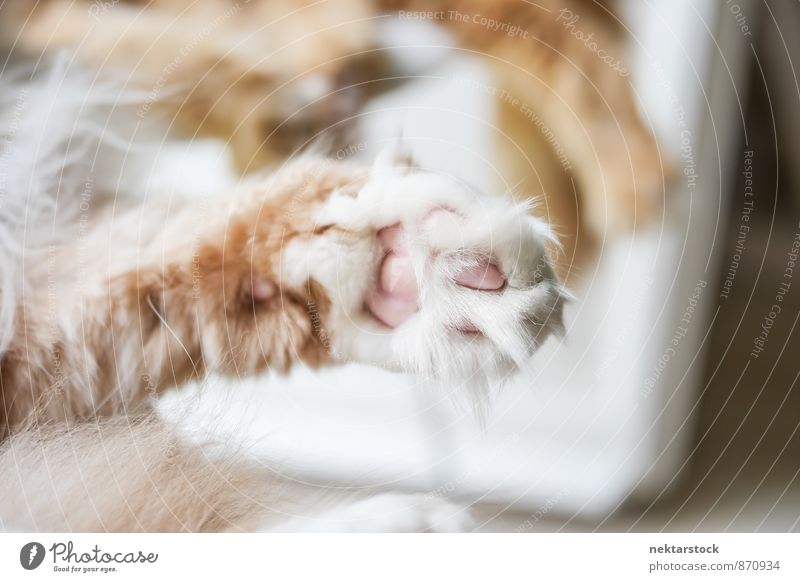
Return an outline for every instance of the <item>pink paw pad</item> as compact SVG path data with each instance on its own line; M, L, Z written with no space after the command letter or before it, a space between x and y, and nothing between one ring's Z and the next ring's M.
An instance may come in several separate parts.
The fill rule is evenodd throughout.
M379 231L378 238L384 252L384 257L378 268L378 285L366 300L366 308L377 320L391 328L397 327L419 310L419 290L416 278L406 244L404 227L398 223ZM478 291L498 291L505 286L506 280L497 266L487 258L457 274L454 280L458 285ZM438 208L431 211L421 222L425 229L436 229L441 220L459 220L459 214L447 208ZM473 326L468 326L471 332Z

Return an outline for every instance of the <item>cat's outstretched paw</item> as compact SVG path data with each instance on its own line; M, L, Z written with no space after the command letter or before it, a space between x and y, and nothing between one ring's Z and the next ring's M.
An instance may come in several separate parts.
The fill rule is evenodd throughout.
M479 380L488 376L504 376L525 365L546 338L562 327L562 305L566 294L559 284L545 251L545 241L550 235L547 226L529 214L529 207L503 198L480 195L451 177L379 161L367 179L336 190L315 214L316 236L295 238L286 248L282 257L282 275L297 284L309 278L324 286L332 305L324 336L329 337L334 357L378 364L429 376Z

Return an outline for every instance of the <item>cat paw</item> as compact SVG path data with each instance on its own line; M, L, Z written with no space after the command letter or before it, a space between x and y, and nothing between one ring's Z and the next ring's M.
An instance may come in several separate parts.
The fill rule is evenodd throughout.
M381 365L426 376L456 379L474 379L507 375L529 363L531 354L551 335L562 328L562 309L565 296L544 249L550 234L546 225L529 214L530 206L480 194L451 177L380 161L365 180L335 191L315 214L317 236L295 239L284 251L282 273L296 284L311 278L324 287L332 305L325 323L333 357Z

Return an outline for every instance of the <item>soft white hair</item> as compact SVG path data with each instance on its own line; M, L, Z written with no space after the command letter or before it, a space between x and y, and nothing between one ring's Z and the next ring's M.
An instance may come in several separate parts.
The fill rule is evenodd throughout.
M20 66L5 73L0 80L0 355L7 348L13 334L17 310L26 286L25 261L40 260L47 247L63 237L67 226L74 225L80 208L87 198L137 191L154 157L146 144L153 136L153 126L129 114L130 107L142 99L136 90L128 88L120 76L107 73L100 75L75 65L67 52L60 52L54 58L36 67Z

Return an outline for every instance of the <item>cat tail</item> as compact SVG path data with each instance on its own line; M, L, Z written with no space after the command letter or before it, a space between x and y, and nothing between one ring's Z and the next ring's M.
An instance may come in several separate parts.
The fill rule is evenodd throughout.
M69 54L63 51L46 63L35 66L19 66L0 76L0 356L6 351L13 336L19 305L23 301L26 285L25 263L46 260L47 250L70 233L68 226L75 227L79 215L88 213L94 199L136 189L144 173L142 168L152 164L151 155L139 147L130 147L133 139L145 133L140 119L129 110L142 100L139 95L108 74L99 75L74 64Z

